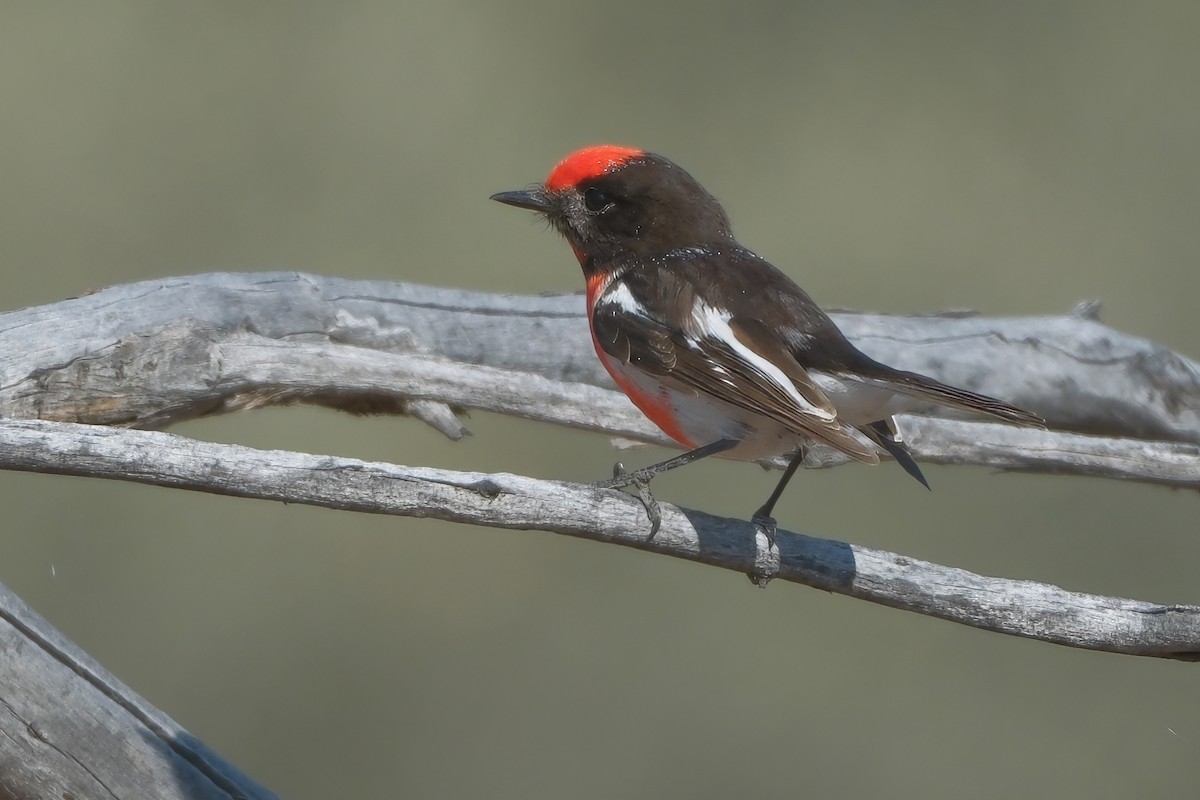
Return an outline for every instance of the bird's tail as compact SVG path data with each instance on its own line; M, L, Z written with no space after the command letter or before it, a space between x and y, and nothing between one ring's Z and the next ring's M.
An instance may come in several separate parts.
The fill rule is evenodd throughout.
M888 375L887 380L893 384L895 390L916 398L941 405L986 415L1009 423L1029 427L1046 428L1045 420L1035 414L988 396L953 387L919 374L897 370Z

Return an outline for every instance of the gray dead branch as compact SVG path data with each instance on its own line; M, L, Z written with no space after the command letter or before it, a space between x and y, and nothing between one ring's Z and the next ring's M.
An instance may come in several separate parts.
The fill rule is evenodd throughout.
M0 314L0 468L99 477L372 513L435 518L506 529L536 529L599 540L812 586L993 631L1096 650L1187 660L1200 659L1200 608L1087 595L1043 584L991 577L799 533L780 532L778 552L768 551L747 523L664 505L662 531L649 540L642 506L626 494L511 475L469 474L207 443L155 431L190 418L286 403L313 403L354 413L409 413L455 440L467 432L459 411L479 409L593 431L624 441L665 443L663 438L608 381L591 351L581 296L503 296L391 283L354 281L293 273L205 274L119 286L58 303ZM961 314L913 317L839 313L835 319L856 343L880 360L1001 398L1042 414L1053 430L1033 431L966 419L902 418L907 437L918 460L1137 481L1179 488L1200 489L1200 367L1152 342L1115 331L1099 322L1093 305L1062 316L1000 319ZM0 787L17 796L270 797L109 675L7 591L0 593ZM809 466L834 466L843 459L813 447ZM113 741L139 743L137 755L113 746Z

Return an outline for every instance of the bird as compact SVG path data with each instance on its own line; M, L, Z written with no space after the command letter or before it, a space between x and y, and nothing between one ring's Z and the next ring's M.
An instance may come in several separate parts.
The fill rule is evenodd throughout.
M1043 418L1005 402L880 363L856 348L814 300L782 271L737 241L723 206L694 177L666 157L633 147L606 144L577 149L558 163L543 183L491 195L491 200L536 212L567 240L582 269L586 286L587 318L595 351L612 380L653 423L687 450L684 454L630 473L617 464L612 479L593 484L604 489L636 487L650 521L653 538L662 518L648 485L653 476L708 456L759 462L786 456L787 466L773 491L751 520L774 544L774 508L813 443L827 445L858 462L877 465L885 452L928 489L929 484L905 445L893 415L929 403L971 412L1016 425L1045 428Z

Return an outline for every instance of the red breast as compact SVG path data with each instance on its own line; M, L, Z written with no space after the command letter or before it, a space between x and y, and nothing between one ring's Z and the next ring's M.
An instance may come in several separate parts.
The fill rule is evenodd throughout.
M593 322L593 312L598 297L607 288L613 277L612 272L596 271L588 276L586 298L589 327L594 348L602 364L617 385L644 414L667 435L689 449L699 446L696 441L686 435L666 387L661 385L656 389L646 390L632 376L627 365L617 361L604 350L597 339Z

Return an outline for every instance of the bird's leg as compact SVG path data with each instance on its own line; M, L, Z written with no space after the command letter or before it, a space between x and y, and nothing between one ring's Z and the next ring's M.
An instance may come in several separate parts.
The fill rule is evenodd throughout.
M777 485L763 506L756 511L752 518L752 524L766 535L769 545L773 547L776 533L776 522L771 515L775 505L780 498L786 487L804 460L805 448L799 447L793 455Z
M775 544L776 528L776 521L771 515L775 505L804 459L805 451L804 447L799 447L791 458L780 480L766 502L753 514L752 523L756 529L756 544L758 540L757 533L762 532L766 541L766 553L759 549L755 559L756 563L754 571L746 574L750 581L760 588L764 588L778 573L780 560L779 552Z
M623 465L618 463L614 466L612 479L597 482L592 484L595 488L612 489L623 488L632 486L636 488L637 495L645 508L651 524L650 537L654 536L660 527L661 517L657 502L650 492L649 483L652 478L662 473L691 463L702 458L732 449L740 442L735 439L722 439L684 453L662 462L630 472L625 471Z
M660 474L691 463L705 457L729 450L740 442L735 439L722 439L686 452L659 463L630 472L625 471L621 464L614 465L614 478L592 484L598 488L622 488L641 482L646 482Z

